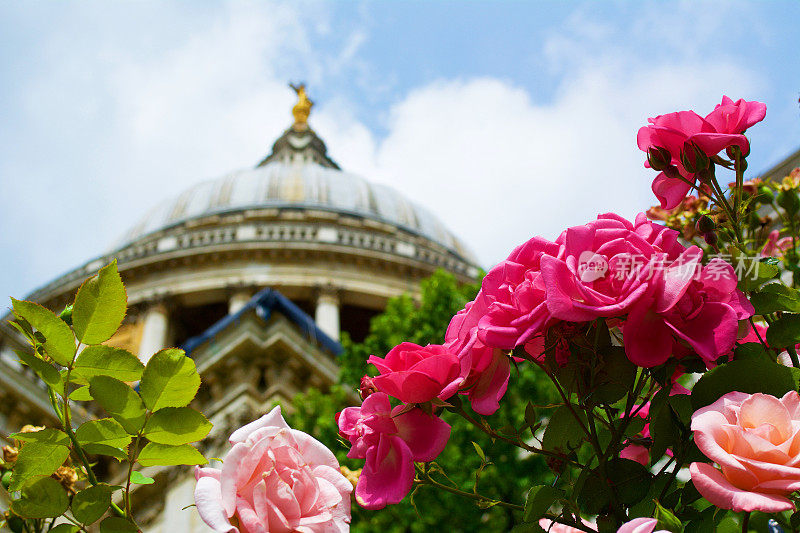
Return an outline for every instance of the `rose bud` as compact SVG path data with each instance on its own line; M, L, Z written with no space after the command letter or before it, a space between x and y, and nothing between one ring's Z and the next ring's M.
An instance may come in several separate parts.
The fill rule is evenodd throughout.
M662 171L671 165L671 155L665 148L653 146L648 148L647 155L648 163L653 170Z

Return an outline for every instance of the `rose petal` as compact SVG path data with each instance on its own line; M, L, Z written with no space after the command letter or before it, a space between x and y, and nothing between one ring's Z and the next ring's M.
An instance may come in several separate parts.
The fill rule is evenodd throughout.
M741 512L761 511L768 513L780 512L794 509L793 503L785 497L772 494L745 491L734 486L723 476L721 472L709 464L703 463L691 463L690 470L692 482L700 494L707 500L714 505L721 508Z

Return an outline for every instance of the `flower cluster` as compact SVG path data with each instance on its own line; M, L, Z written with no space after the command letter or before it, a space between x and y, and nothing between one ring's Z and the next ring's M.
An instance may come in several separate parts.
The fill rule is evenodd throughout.
M638 147L648 154L647 166L660 172L653 182L652 189L664 209L672 209L678 206L697 183L698 178L707 182L705 174L710 168L710 158L730 147L737 147L745 156L749 151L749 142L743 134L748 128L764 119L767 105L759 102L748 102L742 99L735 102L725 95L721 103L703 118L693 111L680 111L648 119L650 125L640 128L637 138ZM701 187L705 191L708 186L705 182Z

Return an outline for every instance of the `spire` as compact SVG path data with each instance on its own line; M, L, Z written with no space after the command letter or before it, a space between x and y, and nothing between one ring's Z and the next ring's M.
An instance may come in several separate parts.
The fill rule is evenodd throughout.
M324 167L338 169L339 167L327 154L327 149L324 142L319 137L308 125L307 121L311 110L314 104L307 96L305 83L295 84L288 84L297 94L298 100L291 110L294 117L294 123L273 143L272 152L256 166L260 167L272 162L278 162L289 163L295 161L312 161Z
M298 101L293 108L292 111L295 121L293 127L296 131L302 131L308 128L307 122L311 109L314 104L307 96L305 84L301 83L297 85L290 83L289 85L296 93L298 97Z

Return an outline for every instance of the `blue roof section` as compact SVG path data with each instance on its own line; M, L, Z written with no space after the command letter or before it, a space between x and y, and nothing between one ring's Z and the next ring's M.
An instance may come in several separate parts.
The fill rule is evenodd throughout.
M223 318L199 335L189 339L181 346L188 356L202 344L213 339L232 324L238 323L242 315L252 309L266 322L271 316L273 312L279 312L300 328L303 335L311 341L318 344L324 349L335 355L340 355L343 351L341 344L327 335L319 328L314 320L294 303L276 290L268 288L260 291L240 310Z

